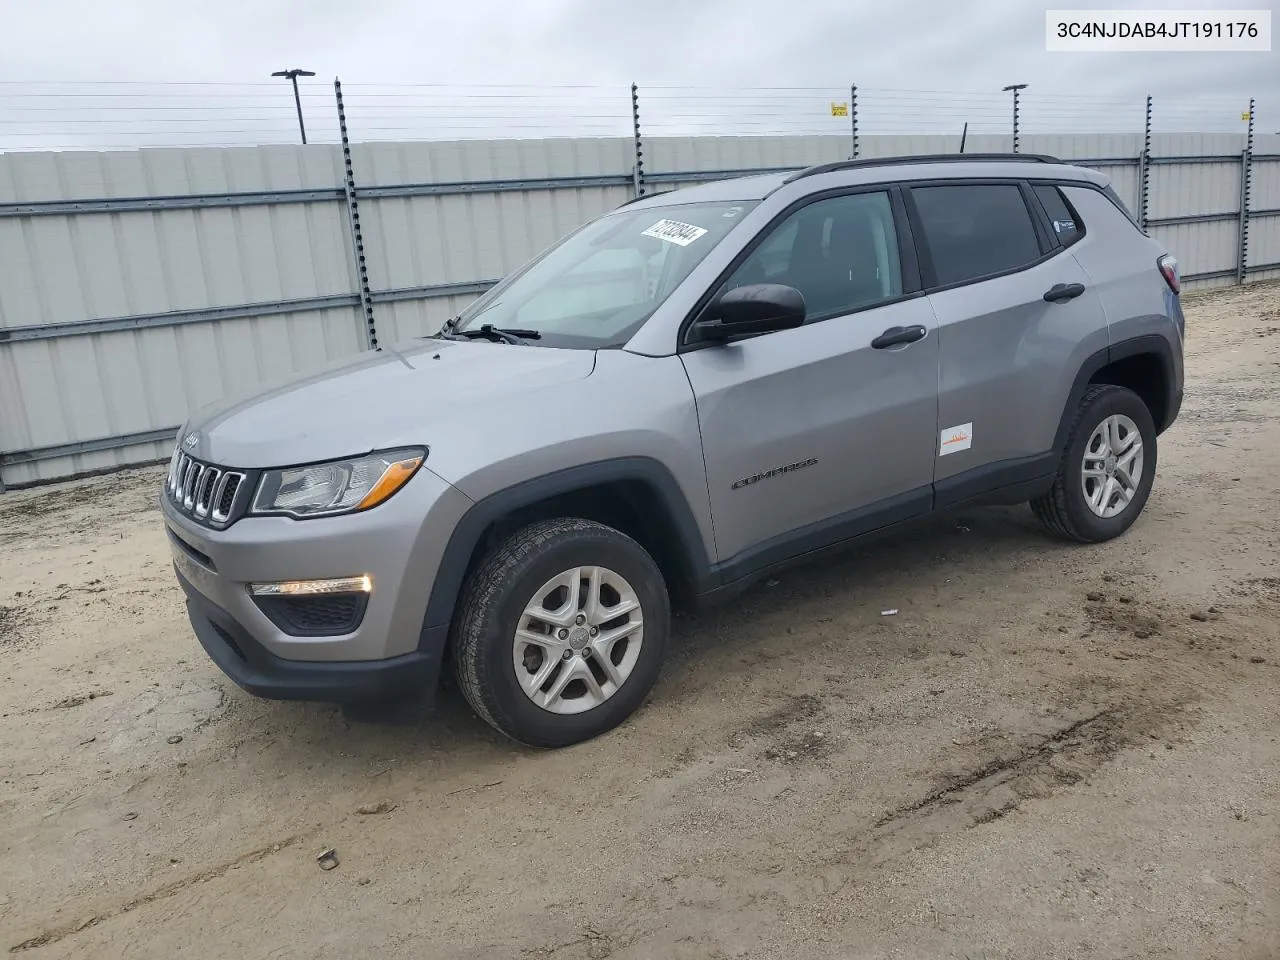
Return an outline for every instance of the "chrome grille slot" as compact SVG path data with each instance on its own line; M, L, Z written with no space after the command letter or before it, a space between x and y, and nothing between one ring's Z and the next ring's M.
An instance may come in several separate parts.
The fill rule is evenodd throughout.
M203 518L209 514L214 489L218 485L221 475L221 471L214 467L207 467L202 472L194 498L194 511L196 516Z
M213 500L212 520L221 523L227 520L235 506L240 488L244 479L244 475L233 472L225 472L219 484Z
M180 510L196 520L211 526L220 527L231 521L247 487L247 474L203 463L180 451L172 460L165 486L170 501Z
M187 470L182 489L182 506L189 512L193 509L195 491L199 480L204 470L204 465L192 460Z
M176 470L181 458L181 454L180 450L176 449L170 460L165 484L168 491L172 493Z
M179 486L179 481L185 469L187 460L186 455L179 452L171 465L168 481L168 486L171 497L175 495Z

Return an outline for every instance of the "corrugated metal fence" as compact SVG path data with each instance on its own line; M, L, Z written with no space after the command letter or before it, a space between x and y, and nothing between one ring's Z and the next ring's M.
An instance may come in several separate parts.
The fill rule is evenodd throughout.
M180 423L199 405L368 348L432 332L486 287L573 228L635 195L744 173L791 168L849 157L850 138L833 136L661 138L643 142L643 167L636 165L637 144L630 138L381 143L316 145L0 155L0 489L164 458ZM1280 276L1280 137L1261 137L1249 152L1244 135L1153 136L1022 136L1021 150L1054 154L1101 169L1150 231L1176 253L1192 285ZM864 136L857 142L860 157L956 151L954 136ZM1009 137L970 136L966 151L1008 150Z

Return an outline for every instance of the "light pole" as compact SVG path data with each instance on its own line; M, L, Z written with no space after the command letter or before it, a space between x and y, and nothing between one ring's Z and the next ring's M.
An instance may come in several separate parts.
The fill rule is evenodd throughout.
M1024 83L1010 85L1003 87L1003 92L1012 92L1013 108L1013 152L1017 154L1019 145L1019 91L1029 86Z
M307 142L297 82L297 77L314 77L315 73L310 71L297 68L273 72L271 77L280 77L289 79L292 85L300 131L302 144L306 144Z

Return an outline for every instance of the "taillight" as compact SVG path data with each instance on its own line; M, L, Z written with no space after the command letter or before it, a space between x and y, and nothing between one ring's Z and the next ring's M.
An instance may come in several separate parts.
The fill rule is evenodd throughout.
M1161 273L1172 292L1176 295L1180 293L1180 278L1176 259L1170 255L1165 255L1158 259L1158 266Z

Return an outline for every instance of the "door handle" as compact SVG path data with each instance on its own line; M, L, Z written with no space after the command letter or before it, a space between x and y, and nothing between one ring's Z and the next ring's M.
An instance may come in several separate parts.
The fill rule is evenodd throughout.
M876 338L871 341L871 347L875 349L883 349L897 345L914 343L924 338L927 332L925 327L918 325L903 327L899 326L889 328Z
M1072 283L1068 284L1058 283L1044 293L1043 299L1048 302L1064 302L1082 295L1086 289L1082 283Z

